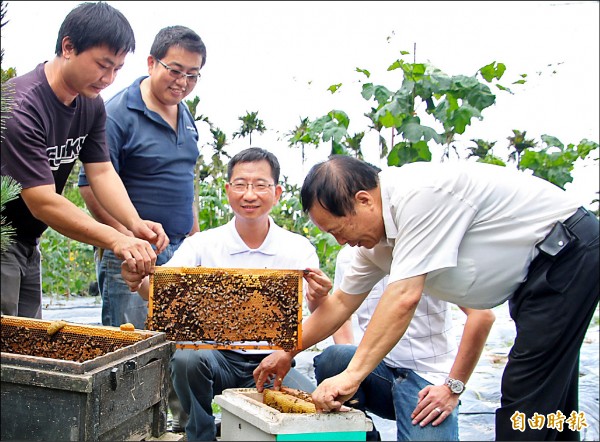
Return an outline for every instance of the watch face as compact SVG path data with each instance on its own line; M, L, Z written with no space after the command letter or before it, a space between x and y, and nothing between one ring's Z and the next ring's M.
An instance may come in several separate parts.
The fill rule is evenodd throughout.
M451 391L454 393L458 394L462 393L464 389L464 385L461 381L457 380L451 380L450 387Z

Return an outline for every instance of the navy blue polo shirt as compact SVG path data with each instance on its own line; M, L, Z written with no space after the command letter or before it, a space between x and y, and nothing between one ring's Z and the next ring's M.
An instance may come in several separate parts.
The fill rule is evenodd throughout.
M128 87L118 93L106 102L107 121L106 126L106 136L112 162L141 218L161 223L171 241L186 236L193 227L194 168L199 155L198 134L192 115L184 102L179 103L177 132L158 114L148 109L142 99L140 84L145 77L140 77ZM83 168L79 177L79 185L88 185Z

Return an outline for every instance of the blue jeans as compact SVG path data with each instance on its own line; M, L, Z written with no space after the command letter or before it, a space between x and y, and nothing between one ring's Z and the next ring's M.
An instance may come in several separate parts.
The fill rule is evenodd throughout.
M172 382L183 409L190 416L185 428L187 441L211 441L216 440L216 427L212 410L212 401L214 396L222 393L224 389L235 388L256 388L253 372L265 355L247 355L225 350L207 350L177 349L171 357L170 366ZM311 392L315 389L315 385L306 377L292 367L282 382L284 386Z
M148 303L136 292L131 292L121 276L121 261L111 250L101 249L96 249L95 254L97 269L98 288L102 298L102 325L117 327L124 323L132 323L136 329L145 329L145 324L148 312ZM157 258L156 265L162 265L168 261L183 241L183 237L179 240L171 241L167 247Z
M383 418L397 421L397 440L446 441L458 441L458 407L445 419L443 423L435 427L430 424L424 427L412 424L411 414L417 405L419 391L431 384L409 369L392 368L381 362L361 384L354 397L359 402L353 407L374 413ZM356 350L356 346L348 345L331 345L314 358L315 375L318 385L324 380L340 373L347 367Z

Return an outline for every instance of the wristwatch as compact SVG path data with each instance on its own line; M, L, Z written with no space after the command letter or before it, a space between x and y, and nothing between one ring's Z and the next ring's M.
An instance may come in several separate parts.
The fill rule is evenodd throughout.
M450 389L452 393L460 395L464 391L465 387L465 384L461 381L457 379L453 379L449 377L447 377L445 381L445 385L447 385Z

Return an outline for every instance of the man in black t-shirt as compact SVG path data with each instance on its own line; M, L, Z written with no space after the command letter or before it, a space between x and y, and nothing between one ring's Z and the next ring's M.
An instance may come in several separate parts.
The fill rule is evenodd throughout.
M153 269L157 256L169 243L161 224L142 220L133 206L119 177L113 168L105 141L105 126L106 114L100 92L113 82L127 55L135 49L133 29L121 12L103 2L81 4L71 11L64 20L59 30L54 59L41 63L29 73L13 78L7 83L13 103L6 116L5 126L2 130L1 173L12 177L23 187L19 198L8 203L2 214L16 230L14 241L1 256L1 314L41 318L41 283L39 239L48 226L73 239L111 250L121 259L126 260L132 271L149 274ZM136 237L128 236L106 225L99 223L60 194L78 157L83 164L91 186L103 207L130 230Z

